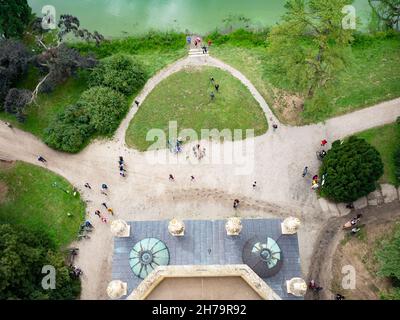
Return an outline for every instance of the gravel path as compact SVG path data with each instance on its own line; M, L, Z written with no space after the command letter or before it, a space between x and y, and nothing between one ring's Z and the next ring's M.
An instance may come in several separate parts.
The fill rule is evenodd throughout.
M178 162L160 165L150 163L148 159L160 157L162 152L140 152L127 148L124 141L125 132L137 109L134 105L111 140L96 140L76 156L52 150L31 134L17 129L12 129L0 124L0 158L23 161L40 165L35 158L40 154L48 160L47 168L67 179L78 188L87 204L88 218L93 221L96 229L89 240L79 241L80 254L76 262L84 270L82 299L106 299L105 289L111 278L111 267L113 243L108 224L102 224L94 214L95 209L101 209L100 203L105 202L115 210L115 217L127 220L157 220L175 217L187 219L223 219L233 215L232 203L235 198L242 200L238 214L243 217L285 217L291 215L301 218L303 224L299 237L303 274L308 273L314 243L323 225L331 217L322 213L316 196L310 189L310 177L302 178L303 166L308 166L311 173L317 172L319 164L315 156L321 140L325 137L329 142L359 131L392 122L400 115L400 98L379 105L329 120L323 123L301 127L291 127L280 124L273 114L265 101L248 79L238 71L218 60L210 57L191 57L177 61L151 78L137 98L141 103L160 81L183 68L205 65L217 67L228 71L246 86L260 104L268 118L280 126L275 132L271 128L266 134L244 141L255 150L250 162L252 169L247 175L235 175L234 171L239 166L232 164L211 164L209 154L198 164L185 159L193 145L185 145L183 154L173 157ZM127 178L120 178L116 161L121 154L127 163ZM223 145L231 147L235 156L241 153L242 142L227 142ZM111 188L107 197L99 193L101 183L105 183ZM220 144L214 143L207 146L207 150L215 150ZM90 183L93 189L89 190L83 187L86 182ZM175 175L175 183L168 180L169 174ZM197 178L195 182L190 181L191 174ZM252 188L253 181L257 181L257 189ZM203 146L209 142L200 141Z

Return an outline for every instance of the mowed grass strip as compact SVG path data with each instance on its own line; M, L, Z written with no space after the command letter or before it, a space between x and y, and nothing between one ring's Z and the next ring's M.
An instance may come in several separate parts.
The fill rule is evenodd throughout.
M395 170L394 155L396 148L399 144L400 140L400 136L398 126L400 126L395 123L371 129L357 134L358 137L363 138L376 148L380 154L382 158L384 165L384 174L379 181L382 183L388 183L396 185Z
M268 127L267 120L262 109L246 87L237 79L231 76L228 72L211 67L181 70L163 81L153 90L142 104L130 124L126 134L126 141L129 146L145 152L155 141L146 141L147 132L152 129L162 129L168 138L169 121L177 121L178 127L178 136L181 129L194 129L200 139L201 129L216 129L220 130L227 129L242 129L244 137L246 129L253 129L256 136L266 133ZM211 76L215 79L215 83L221 85L217 93L210 80ZM211 91L216 95L213 101L210 96Z
M85 205L78 194L73 196L73 187L63 178L45 169L32 165L21 162L17 162L12 165L4 165L0 163L0 181L2 194L0 198L0 223L8 223L21 225L29 229L48 234L55 243L59 246L64 246L76 239L80 224L83 222L85 211ZM52 186L55 182L59 188ZM69 195L62 190L70 191ZM69 218L68 213L72 214Z

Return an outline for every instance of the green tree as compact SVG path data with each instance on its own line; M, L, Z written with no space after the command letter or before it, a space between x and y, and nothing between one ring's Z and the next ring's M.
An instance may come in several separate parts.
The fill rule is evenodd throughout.
M286 13L283 17L282 22L273 28L268 38L269 44L270 65L284 80L293 90L305 92L310 99L318 88L325 87L327 83L335 79L338 72L342 70L351 55L350 44L352 40L352 30L343 28L342 23L344 16L342 12L343 7L351 4L353 0L289 0L285 5Z
M14 226L7 224L0 224L0 300L11 299L74 299L80 294L80 280L70 278L69 269L64 263L64 259L52 242L42 233L34 233L21 227ZM44 290L41 285L44 274L42 274L42 268L46 265L51 265L55 267L56 271L56 290Z
M320 189L320 195L337 202L352 202L363 196L365 196L376 189L376 183L383 173L383 164L379 152L372 146L363 139L353 136L342 142L335 141L323 161L320 171L320 175L324 178L324 183Z
M0 0L0 36L2 35L6 38L21 38L26 28L31 21L32 17L31 9L28 4L26 0Z
M94 87L85 91L82 95L79 103L86 111L90 116L90 124L99 134L111 134L117 127L121 119L126 113L128 109L128 105L124 95L112 89L105 87Z
M139 62L127 55L118 54L104 60L95 68L91 74L90 81L90 86L105 86L120 92L126 95L130 95L137 92L144 84L146 80L145 72L143 66Z
M400 0L368 0L369 3L374 13L379 19L382 22L384 29L392 29L396 28L399 29L400 15Z
M90 136L94 131L93 127L90 123L90 117L84 108L76 105L73 105L68 107L55 118L45 130L45 136L44 141L51 147L62 151L74 153L80 151L82 147Z

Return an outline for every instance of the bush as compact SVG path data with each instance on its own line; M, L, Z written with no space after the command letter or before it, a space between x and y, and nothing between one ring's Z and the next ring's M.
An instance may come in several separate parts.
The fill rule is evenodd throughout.
M343 142L335 141L325 157L319 174L326 179L320 190L320 195L336 202L351 202L356 200L363 196L365 196L376 189L376 183L383 173L383 163L378 151L364 140L353 136Z
M62 151L74 153L80 151L88 138L94 131L94 129L90 123L90 118L85 109L80 106L73 105L68 107L55 118L45 130L45 136L44 141L51 147Z
M93 87L83 93L80 99L79 103L86 111L86 113L90 115L90 124L99 134L110 134L117 128L121 119L126 113L128 109L128 105L124 96L120 93L112 89L105 87Z
M81 288L79 279L72 279L69 273L69 268L64 263L64 258L47 236L42 233L35 233L22 227L12 226L8 224L0 224L0 252L2 253L0 257L0 300L11 299L76 299L80 292ZM42 268L46 265L51 265L55 267L56 271L56 289L52 290L44 290L41 285L43 277L47 274L42 274Z
M143 67L139 62L128 56L120 54L118 54L104 60L95 68L91 74L89 81L91 86L101 86L108 87L127 95L135 93L143 86L146 80L145 72Z

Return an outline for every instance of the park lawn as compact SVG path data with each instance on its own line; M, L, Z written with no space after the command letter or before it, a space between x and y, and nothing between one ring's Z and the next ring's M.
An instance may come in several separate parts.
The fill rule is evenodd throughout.
M227 44L213 47L210 53L241 71L255 86L270 106L278 118L284 123L298 125L322 121L332 117L376 104L380 102L400 97L400 41L397 37L390 39L373 39L370 44L354 45L352 49L353 53L353 59L345 71L340 74L336 82L331 84L324 92L327 97L328 104L323 106L309 104L306 100L304 110L288 111L282 104L279 92L286 88L277 88L274 78L278 75L268 75L268 54L265 46L250 46L246 47ZM289 96L293 96L294 92L285 92Z
M160 129L164 131L167 137L169 121L178 121L178 132L183 129L193 129L200 138L201 129L232 129L254 129L255 136L263 134L268 130L267 120L263 111L246 87L238 80L226 72L215 68L205 67L200 69L188 69L175 73L160 83L149 95L139 108L126 133L126 141L129 146L145 152L154 141L146 141L146 135L150 129ZM215 90L209 80L212 76L220 86L220 92L215 94L215 99L211 102L210 93Z
M377 149L381 156L382 160L384 164L384 173L380 180L381 183L388 183L396 185L395 171L394 154L396 149L400 143L400 135L399 131L398 124L395 123L371 129L357 134L358 137L363 138Z
M52 92L39 94L36 102L26 108L27 117L26 121L23 123L18 122L14 116L4 112L0 112L0 118L10 121L15 126L25 131L29 132L43 139L44 133L44 129L47 128L52 119L60 112L70 105L76 103L79 99L82 92L87 89L87 83L86 76L82 75L70 78L64 83L60 85ZM22 81L29 86L29 80L23 79Z
M39 94L37 101L26 109L27 117L25 123L21 123L16 120L15 116L0 110L0 119L11 122L16 127L29 132L41 138L44 138L44 129L46 129L54 117L68 106L77 103L83 91L88 89L87 79L88 75L86 72L81 72L76 77L71 77L64 83L60 85L52 92ZM141 53L134 55L145 67L148 77L151 77L161 69L182 57L188 52L184 49L166 52L150 51ZM22 88L33 90L38 82L39 75L32 67L24 78L15 86ZM129 97L129 105L131 105L133 98L138 93L136 92Z
M79 229L80 224L83 222L85 213L85 205L78 194L74 197L72 192L73 188L65 179L45 169L29 164L21 162L16 162L15 164L9 165L0 164L0 183L3 191L6 184L6 195L1 195L0 200L0 223L17 224L32 230L48 234L57 246L62 247L67 245L76 239ZM69 195L59 188L70 191ZM70 217L66 216L69 212L73 215ZM52 186L56 182L58 187Z

